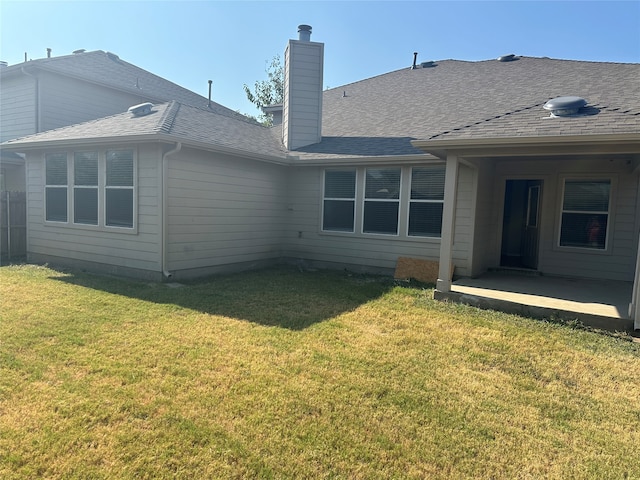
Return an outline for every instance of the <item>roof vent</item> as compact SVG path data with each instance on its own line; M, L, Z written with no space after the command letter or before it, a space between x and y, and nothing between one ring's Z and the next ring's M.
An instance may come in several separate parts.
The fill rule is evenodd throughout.
M423 62L420 64L421 68L429 68L437 66L435 65L437 64L433 61L426 61L428 62Z
M110 59L117 62L120 60L119 56L115 54L110 52L106 52L106 56Z
M497 60L501 62L509 62L514 61L520 59L513 54L509 54L507 55L499 56Z
M549 100L544 104L543 108L551 112L551 116L569 116L577 114L582 107L586 106L587 102L585 99L577 96L562 96Z
M75 50L71 53L78 55L76 54L81 54L86 52L86 49L77 49L79 50Z
M8 66L8 62L4 61L0 61L0 68L4 68Z
M145 116L150 114L153 106L153 104L148 102L147 103L143 103L138 105L132 106L128 109L128 112L133 113L131 114L135 117L140 117Z

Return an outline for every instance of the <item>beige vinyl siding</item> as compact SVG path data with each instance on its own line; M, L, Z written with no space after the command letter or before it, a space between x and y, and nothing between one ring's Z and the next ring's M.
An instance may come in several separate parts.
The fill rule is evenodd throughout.
M161 272L160 198L159 194L160 172L159 168L161 155L158 146L148 145L137 148L137 230L124 229L120 230L105 228L79 227L68 224L57 224L44 221L44 153L32 153L27 156L27 186L28 208L27 216L28 230L28 250L30 258L47 262L49 258L54 263L63 263L93 265L98 270L111 271L118 267L133 270ZM102 151L107 148L98 148Z
M495 191L494 187L495 177L495 169L492 160L483 161L482 168L475 170L477 185L475 199L475 224L473 238L473 245L472 268L468 275L473 276L480 275L499 260L500 252L498 235L499 229L499 219L495 212L494 206L499 195ZM490 192L484 195L480 192Z
M42 131L83 122L115 114L124 112L131 106L147 101L143 95L142 89L139 96L122 92L83 81L44 72L39 75L41 98L41 121ZM132 87L135 87L135 79L132 79Z
M323 63L324 45L321 43L290 40L285 53L285 96L283 100L283 137L285 145L291 150L319 142L321 138Z
M469 276L471 273L471 248L473 232L473 224L475 216L475 186L476 178L474 170L471 167L461 164L459 170L457 189L457 200L455 214L454 241L452 252L452 258L455 269L454 275L459 276Z
M530 161L501 161L496 166L496 179L491 191L485 191L484 195L490 195L495 190L504 192L504 181L511 178L520 178L543 179L542 200L540 215L540 242L538 270L544 274L590 278L631 281L633 280L637 248L638 216L638 175L633 173L627 159L611 157L603 160L575 159L577 160L557 159ZM612 183L608 227L608 248L604 252L585 249L559 247L558 242L560 227L563 182L564 178L573 179L611 179ZM497 217L503 210L504 194L495 200L495 209Z
M288 182L289 197L288 226L285 237L285 256L291 260L301 262L310 261L319 265L342 267L367 271L378 271L391 274L395 268L398 257L403 256L438 261L440 249L440 239L400 236L359 234L361 225L356 224L356 233L322 232L321 218L323 195L322 191L323 171L322 167L291 167ZM361 208L361 199L356 201L356 209ZM462 246L464 234L461 234L460 242ZM401 226L407 223L400 220Z
M0 141L4 141L36 133L37 129L37 118L36 114L37 106L37 89L36 80L32 77L24 75L19 75L6 78L2 78L2 82L0 90Z
M168 172L168 266L170 271L175 272L268 261L278 261L282 253L282 233L284 226L286 207L285 167L210 153L202 152L186 148L170 158Z

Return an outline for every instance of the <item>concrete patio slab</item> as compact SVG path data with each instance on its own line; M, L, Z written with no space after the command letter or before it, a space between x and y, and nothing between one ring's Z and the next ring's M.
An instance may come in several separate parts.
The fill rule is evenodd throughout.
M628 317L628 309L632 296L632 282L612 281L601 281L527 274L514 271L490 272L475 279L461 279L454 282L450 292L436 292L435 297L439 299L455 301L480 307L516 313L537 318L556 316L567 320L576 319L594 327L620 331L633 329L633 323Z

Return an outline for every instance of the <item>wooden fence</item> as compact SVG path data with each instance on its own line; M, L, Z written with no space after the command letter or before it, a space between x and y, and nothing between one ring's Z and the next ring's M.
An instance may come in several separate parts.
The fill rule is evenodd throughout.
M23 260L26 256L26 192L0 192L0 257L3 263L10 261Z

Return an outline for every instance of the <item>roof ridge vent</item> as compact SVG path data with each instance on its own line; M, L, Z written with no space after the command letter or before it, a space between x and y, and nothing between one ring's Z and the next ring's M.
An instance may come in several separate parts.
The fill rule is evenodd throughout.
M150 114L152 108L154 104L147 102L141 104L135 105L128 108L128 112L132 113L133 117L140 117L145 116Z
M552 117L557 117L555 116L564 117L574 115L578 113L580 109L586 106L587 102L584 98L576 96L560 96L552 99L546 102L543 107L546 110L550 111Z
M500 62L509 62L514 61L520 59L514 54L509 54L501 56L496 59Z

